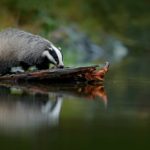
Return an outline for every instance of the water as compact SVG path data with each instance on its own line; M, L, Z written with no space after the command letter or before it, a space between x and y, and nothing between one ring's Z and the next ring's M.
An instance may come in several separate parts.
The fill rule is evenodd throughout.
M100 149L104 148L106 149L110 148L119 149L141 149L149 147L149 142L150 136L149 132L150 118L150 99L149 101L150 93L149 91L150 87L150 82L149 78L150 72L148 68L149 60L149 53L147 52L146 54L137 56L133 55L129 56L117 65L112 65L104 83L104 85L92 86L62 86L50 86L48 87L43 85L37 86L32 85L28 86L22 85L18 86L2 85L0 87L0 145L1 149L49 149Z

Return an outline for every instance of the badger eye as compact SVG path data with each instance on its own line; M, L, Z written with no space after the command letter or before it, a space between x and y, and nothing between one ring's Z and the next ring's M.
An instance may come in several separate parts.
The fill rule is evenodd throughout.
M50 54L54 59L57 63L59 63L59 59L57 54L54 50L50 50L49 52Z

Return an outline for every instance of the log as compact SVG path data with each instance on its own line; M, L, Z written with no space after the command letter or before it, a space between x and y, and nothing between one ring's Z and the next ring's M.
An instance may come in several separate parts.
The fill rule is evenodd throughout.
M19 83L24 82L35 83L39 82L40 83L47 84L51 83L55 84L67 84L72 83L70 84L76 83L74 84L83 83L96 83L103 82L104 80L105 75L108 70L109 66L109 64L107 61L106 64L101 68L100 69L99 65L83 67L68 68L60 69L59 68L55 69L42 70L38 71L31 72L27 72L15 74L10 74L2 76L0 76L0 83Z

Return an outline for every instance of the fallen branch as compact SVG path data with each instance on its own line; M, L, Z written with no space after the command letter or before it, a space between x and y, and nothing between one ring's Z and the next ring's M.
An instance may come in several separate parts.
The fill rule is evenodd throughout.
M43 70L32 72L27 72L23 73L15 74L0 76L0 82L10 82L14 83L27 82L38 82L46 84L53 83L87 83L103 82L104 81L104 77L109 68L109 64L110 63L106 62L105 66L101 68L100 69L98 65L94 66L82 67L73 68L55 69Z

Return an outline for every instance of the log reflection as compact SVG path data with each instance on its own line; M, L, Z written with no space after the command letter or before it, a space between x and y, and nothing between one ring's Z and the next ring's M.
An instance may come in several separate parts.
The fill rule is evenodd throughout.
M58 125L61 109L63 102L64 96L69 95L73 96L74 97L81 97L85 98L85 100L93 99L94 101L95 97L97 97L103 102L106 107L107 105L107 96L103 85L62 85L62 87L59 83L59 86L55 85L47 86L49 85L37 84L32 84L12 85L4 84L0 86L0 128L5 128L8 132L8 129L15 131L19 129L30 128L34 129L39 127L43 125L54 126Z

